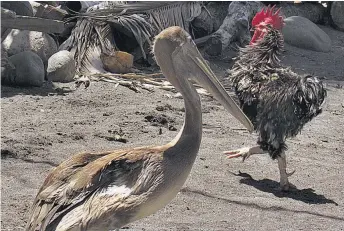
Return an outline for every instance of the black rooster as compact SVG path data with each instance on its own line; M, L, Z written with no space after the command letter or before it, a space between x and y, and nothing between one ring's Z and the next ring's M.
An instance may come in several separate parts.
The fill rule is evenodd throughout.
M274 13L274 7L268 7L266 11L264 9L256 14L252 21L252 26L255 30L250 44L244 48L240 49L240 53L230 73L229 78L239 99L241 107L244 112L252 122L259 135L258 142L258 146L249 148L243 148L238 150L225 152L229 158L240 157L244 160L253 154L258 154L269 153L273 160L277 158L280 174L280 185L282 190L289 190L288 176L292 175L294 172L288 174L286 171L286 162L285 151L287 147L285 143L286 138L296 136L306 123L322 112L321 106L326 96L326 91L320 81L315 77L308 75L300 75L295 73L289 68L282 67L278 56L282 51L284 42L281 30L283 26L283 19L279 14L280 9Z

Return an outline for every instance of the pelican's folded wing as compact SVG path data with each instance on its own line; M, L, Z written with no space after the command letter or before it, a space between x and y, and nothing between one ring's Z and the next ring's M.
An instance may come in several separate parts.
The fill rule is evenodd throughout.
M93 153L80 153L67 160L57 167L49 174L38 193L34 202L31 213L31 217L27 226L27 231L42 230L46 230L46 227L55 221L59 221L63 216L67 212L86 200L92 195L106 190L109 186L118 185L116 186L125 185L130 188L135 184L138 176L138 171L141 171L143 166L142 162L152 157L152 155L161 157L160 153L164 150L157 148L144 147L134 149L118 150L113 152Z

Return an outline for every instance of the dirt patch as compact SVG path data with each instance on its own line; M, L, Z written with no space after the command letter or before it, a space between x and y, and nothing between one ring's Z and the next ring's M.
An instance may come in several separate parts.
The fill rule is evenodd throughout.
M172 118L163 114L157 114L153 112L150 113L144 117L146 122L151 122L149 123L153 126L164 127L169 128L167 129L171 131L175 131L178 129L174 127L175 123L175 120Z

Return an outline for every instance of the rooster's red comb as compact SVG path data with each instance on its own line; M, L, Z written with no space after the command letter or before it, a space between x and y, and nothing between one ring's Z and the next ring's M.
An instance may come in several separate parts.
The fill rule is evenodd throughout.
M273 13L275 6L275 5L272 7L269 5L266 10L266 13L264 8L259 12L255 15L252 21L252 27L254 27L256 26L262 22L264 22L271 25L276 29L281 29L283 25L283 17L280 15L279 15L281 8L280 8L274 13Z

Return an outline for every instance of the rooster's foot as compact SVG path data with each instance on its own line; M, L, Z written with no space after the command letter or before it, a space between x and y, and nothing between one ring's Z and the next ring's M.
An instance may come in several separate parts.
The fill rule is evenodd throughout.
M228 151L225 151L224 154L228 156L227 157L228 159L242 157L243 161L244 161L249 157L254 154L264 154L265 152L258 146L254 146L256 147L245 147L240 149Z

